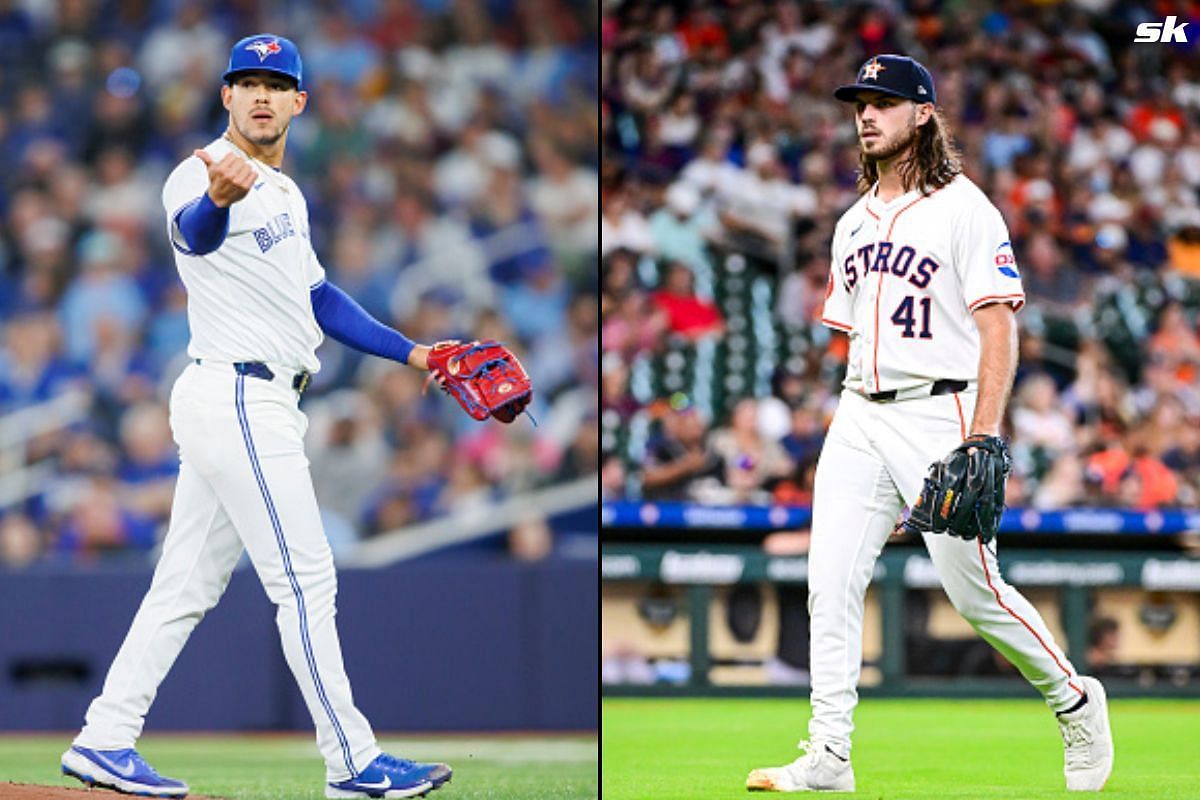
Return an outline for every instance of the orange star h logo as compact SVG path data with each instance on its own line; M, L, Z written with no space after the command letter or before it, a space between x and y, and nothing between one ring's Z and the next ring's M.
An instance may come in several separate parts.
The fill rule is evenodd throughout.
M877 80L880 72L887 69L875 59L871 59L873 60L863 67L863 80Z

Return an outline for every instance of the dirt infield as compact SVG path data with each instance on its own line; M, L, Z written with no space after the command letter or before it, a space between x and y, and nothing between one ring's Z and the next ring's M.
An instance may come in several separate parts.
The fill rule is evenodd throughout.
M108 797L116 800L129 796L113 792L98 790L93 794L90 789L4 782L0 782L0 800L85 800L97 800ZM222 799L189 794L189 800L220 800Z

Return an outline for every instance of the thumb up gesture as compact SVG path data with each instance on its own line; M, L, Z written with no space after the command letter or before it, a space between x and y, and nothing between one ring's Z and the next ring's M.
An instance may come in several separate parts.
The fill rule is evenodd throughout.
M257 173L253 166L244 158L233 152L228 153L219 162L214 162L211 156L202 149L196 149L193 154L205 164L209 178L208 194L216 206L223 208L228 207L246 196L257 179Z

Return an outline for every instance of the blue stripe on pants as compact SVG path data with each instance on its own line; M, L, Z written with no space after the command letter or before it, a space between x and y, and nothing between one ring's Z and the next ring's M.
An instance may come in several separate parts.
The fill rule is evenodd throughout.
M354 766L346 737L329 701L319 676L308 630L305 601L293 569L280 522L257 457L250 431L244 400L244 375L239 374L236 379L235 397L237 413L253 471L263 497L274 531L277 543L282 555L284 568L297 601L301 640L308 666L320 700L336 732L347 768L353 778L359 774Z

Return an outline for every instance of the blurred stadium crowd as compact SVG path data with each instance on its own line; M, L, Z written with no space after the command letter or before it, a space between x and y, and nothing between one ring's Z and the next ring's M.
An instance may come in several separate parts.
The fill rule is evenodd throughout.
M1132 45L1136 24L1176 12L1174 4L1078 0L1071 2L949 2L845 3L739 0L605 2L601 24L602 490L606 498L636 497L723 502L808 502L813 468L844 371L845 341L818 324L829 267L829 241L837 217L856 200L857 149L851 112L831 96L872 53L898 52L916 56L932 69L942 105L965 155L966 172L1000 208L1010 229L1029 302L1020 314L1021 362L1006 427L1017 464L1008 502L1042 508L1094 505L1150 510L1200 501L1200 342L1195 321L1200 301L1200 61L1195 44Z
M422 373L326 342L318 353L323 366L303 404L311 419L308 447L317 492L334 546L507 494L594 473L598 468L597 154L597 7L558 0L372 0L261 3L239 0L71 0L0 4L0 324L0 564L150 551L165 528L178 463L165 408L170 386L186 361L186 299L167 238L160 191L166 175L184 156L220 135L227 123L218 88L232 42L266 29L294 38L302 51L310 107L292 126L284 169L302 185L311 209L313 241L331 280L415 341L492 337L513 344L534 379L536 428L525 418L510 426L474 424L440 393L421 396Z

